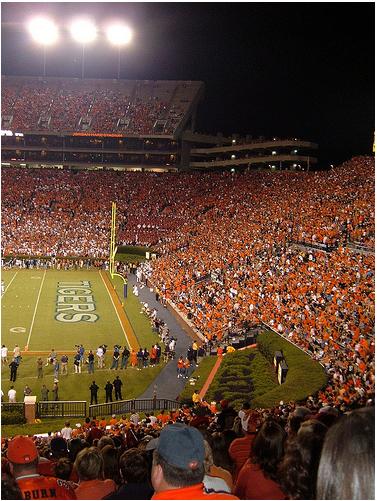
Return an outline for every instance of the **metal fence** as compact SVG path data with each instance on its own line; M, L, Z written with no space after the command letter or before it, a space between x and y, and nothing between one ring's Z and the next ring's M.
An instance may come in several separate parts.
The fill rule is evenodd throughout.
M7 412L11 413L24 414L24 409L25 405L23 402L15 403L10 403L2 402L1 405L1 412Z
M87 401L41 401L36 404L36 417L40 418L51 417L85 417L87 414Z
M133 411L142 412L146 412L158 410L171 410L176 409L179 405L178 401L166 399L153 398L151 399L144 399L126 400L94 405L89 406L89 417L98 416L103 416L115 414L117 415L129 413Z

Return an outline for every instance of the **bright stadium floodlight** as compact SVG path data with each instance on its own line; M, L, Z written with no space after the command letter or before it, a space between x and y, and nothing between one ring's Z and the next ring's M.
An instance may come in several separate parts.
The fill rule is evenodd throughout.
M97 29L94 23L89 20L83 19L79 19L74 21L73 21L70 27L70 32L73 38L78 42L82 44L82 79L84 79L85 57L85 45L95 40L97 36Z
M121 50L121 47L130 43L133 35L131 29L127 26L123 24L111 24L106 29L106 35L109 42L114 45L118 47L118 81L120 77Z
M80 19L81 20L76 20L71 24L70 31L71 34L74 39L75 40L80 43L83 44L89 43L95 40L97 36L97 29L95 25L90 20Z
M47 18L42 17L38 17L29 21L27 28L34 41L43 46L43 76L46 76L46 47L53 45L57 41L59 36L58 29L54 22Z
M106 34L107 38L111 44L118 46L126 45L131 42L132 37L132 33L131 29L127 26L122 24L115 24L107 27Z
M52 45L57 41L58 37L58 29L54 23L54 22L46 18L39 17L31 20L28 24L28 30L34 40L38 43L44 45Z

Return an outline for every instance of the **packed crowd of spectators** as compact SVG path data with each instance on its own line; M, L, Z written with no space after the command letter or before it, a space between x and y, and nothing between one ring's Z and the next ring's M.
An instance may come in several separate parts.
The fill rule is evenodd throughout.
M198 84L193 82L131 81L107 82L105 87L102 82L79 81L71 82L65 79L42 80L30 78L11 79L4 77L2 81L2 116L13 116L11 124L12 130L20 132L48 130L58 132L78 131L82 130L101 133L122 132L135 135L159 133L172 134L182 120L198 90ZM164 126L162 130L154 131L157 120L161 120ZM174 97L178 93L180 97L179 103Z
M328 172L304 173L272 172L159 174L17 169L5 169L2 176L2 235L3 255L81 256L87 258L106 259L108 255L109 227L111 200L118 204L118 243L155 245L161 256L157 261L147 265L145 272L160 291L162 300L172 300L206 338L219 337L229 329L236 329L246 322L257 323L264 322L308 352L325 366L330 376L330 382L321 399L339 405L362 401L374 392L374 342L372 338L374 319L374 214L372 210L374 191L374 163L372 158L359 156ZM333 245L331 252L310 247L317 242ZM348 247L348 241L361 243L364 251L357 253Z
M150 412L141 417L135 410L128 415L86 419L72 428L69 421L59 432L51 432L31 437L15 437L10 440L2 438L2 499L60 499L205 499L210 496L214 499L374 499L374 407L368 406L342 415L335 407L319 405L318 401L311 398L299 404L286 403L270 409L251 409L247 401L238 412L226 401L208 403L199 401L191 407L185 405L172 411Z

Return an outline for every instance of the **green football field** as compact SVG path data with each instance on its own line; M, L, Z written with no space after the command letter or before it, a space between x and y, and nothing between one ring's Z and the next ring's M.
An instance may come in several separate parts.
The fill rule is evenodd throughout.
M74 351L77 344L83 344L86 349L95 349L103 343L111 347L115 344L127 345L125 333L119 319L111 297L99 271L85 270L86 271L28 270L12 269L2 271L5 290L2 300L2 343L7 345L10 352L17 343L23 350L27 345L29 352L40 351L50 351L52 347L57 351Z

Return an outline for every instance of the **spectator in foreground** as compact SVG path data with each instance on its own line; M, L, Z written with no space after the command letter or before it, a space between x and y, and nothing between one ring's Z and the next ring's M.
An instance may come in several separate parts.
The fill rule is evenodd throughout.
M345 499L375 499L375 413L374 408L368 407L354 411L343 417L331 427L326 436L323 447L319 466L317 484L317 499L332 499L336 500Z
M76 499L75 493L70 484L63 480L52 477L39 475L37 470L38 464L38 451L36 446L31 438L23 436L17 436L9 442L7 451L8 459L12 463L14 476L22 493L24 499Z
M282 491L278 482L277 467L283 456L284 450L284 443L286 435L284 429L275 421L268 419L262 426L251 446L250 457L241 470L238 476L235 488L235 494L242 499L256 499L260 500L285 499L285 495Z
M239 499L229 494L221 493L207 493L203 490L204 464L205 453L203 436L196 428L177 423L165 427L162 431L156 448L153 454L152 479L152 484L155 490L152 499L205 499L209 498L214 499Z
M79 484L75 491L77 499L100 499L116 490L116 485L114 481L110 479L104 479L104 462L100 451L99 451L94 447L90 447L83 450L78 453L74 464L76 470L79 477Z
M120 458L119 465L123 482L117 491L107 496L106 499L117 499L121 500L126 499L132 499L136 500L143 499L151 499L154 491L150 484L149 467L147 453L136 448L132 448L124 452Z
M291 436L288 441L284 458L279 468L279 472L283 489L290 499L315 499L316 484L319 462L324 439L328 428L322 423L314 419L310 419L301 424L296 436Z

